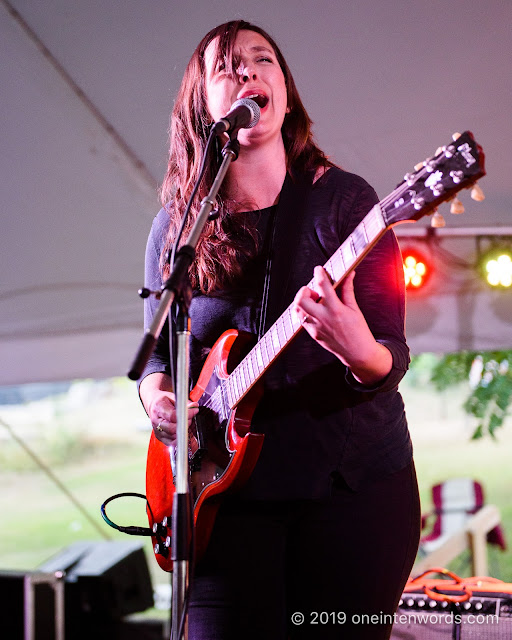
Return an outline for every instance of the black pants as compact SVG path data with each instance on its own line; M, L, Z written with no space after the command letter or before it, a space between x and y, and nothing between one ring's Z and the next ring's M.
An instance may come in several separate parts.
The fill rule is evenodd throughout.
M268 640L342 638L347 640L388 638L391 630L392 617L415 558L420 530L420 509L415 470L412 464L404 469L379 480L360 492L351 491L340 478L333 488L331 498L322 501L264 502L239 503L228 500L220 509L206 556L197 566L192 584L189 614L189 640Z

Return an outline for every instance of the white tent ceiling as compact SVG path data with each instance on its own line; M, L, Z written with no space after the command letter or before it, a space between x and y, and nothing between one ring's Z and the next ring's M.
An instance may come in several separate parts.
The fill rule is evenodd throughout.
M2 127L0 131L2 272L0 283L0 384L125 374L140 340L142 306L136 293L142 281L144 245L151 221L158 208L156 185L164 173L169 112L186 63L199 39L213 26L225 20L243 17L266 28L281 45L313 121L318 142L336 162L368 179L383 198L412 166L449 140L452 131L471 129L486 152L488 176L480 183L488 198L478 206L465 197L466 215L448 220L450 227L509 227L512 212L511 102L512 3L507 0L432 0L429 4L412 0L360 0L354 3L326 0L305 4L284 0L279 3L267 0L244 7L232 0L178 3L167 0L108 2L101 0L0 0L0 66ZM408 300L408 336L413 351L511 347L512 306L510 293L484 291L473 273L446 264L447 276L435 280L427 294ZM446 248L468 261L475 260L475 243L458 240L447 241Z

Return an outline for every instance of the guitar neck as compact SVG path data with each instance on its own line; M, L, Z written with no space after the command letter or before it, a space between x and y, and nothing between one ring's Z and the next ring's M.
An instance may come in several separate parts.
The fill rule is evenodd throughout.
M230 407L234 408L262 376L302 328L300 321L294 312L292 303L287 308L224 382L226 395ZM385 222L381 204L376 204L349 236L323 266L336 288L346 276L365 256L389 227ZM306 286L314 290L314 283L312 279Z
M466 131L462 135L456 134L450 144L439 148L434 157L429 158L415 167L415 171L405 175L403 182L385 198L375 205L325 264L324 268L331 279L336 288L345 277L367 254L378 240L390 227L403 222L413 222L432 212L440 203L452 199L461 189L469 187L485 174L483 151L470 132ZM224 382L224 395L230 407L234 408L260 378L301 329L300 321L294 312L292 303ZM314 290L314 283L312 279L307 285ZM474 198L483 199L483 195Z

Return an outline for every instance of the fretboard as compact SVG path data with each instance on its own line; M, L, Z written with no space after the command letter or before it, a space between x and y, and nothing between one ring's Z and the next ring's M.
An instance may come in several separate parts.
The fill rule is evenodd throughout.
M293 309L293 302L288 307L223 383L224 389L230 408L234 408L266 371L296 335L302 327L301 323ZM338 286L348 273L361 261L387 229L380 203L375 205L349 236L323 266L332 281L334 286ZM312 280L306 286L314 290L314 281Z

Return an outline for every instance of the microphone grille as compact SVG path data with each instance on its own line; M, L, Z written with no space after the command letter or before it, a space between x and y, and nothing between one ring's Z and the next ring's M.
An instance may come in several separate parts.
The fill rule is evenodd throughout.
M249 98L241 98L234 102L231 108L232 109L238 106L245 105L250 109L252 116L251 121L243 128L251 128L255 126L258 122L260 118L261 112L259 105L253 100Z

